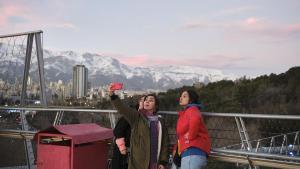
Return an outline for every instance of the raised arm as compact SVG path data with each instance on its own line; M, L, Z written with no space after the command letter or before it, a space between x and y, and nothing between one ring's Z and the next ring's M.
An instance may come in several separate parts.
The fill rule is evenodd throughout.
M132 127L137 120L138 120L140 115L137 110L134 109L129 107L129 106L123 104L119 98L114 92L115 91L111 88L111 84L108 88L109 93L111 100L112 105L116 108L119 113L123 114L124 117Z

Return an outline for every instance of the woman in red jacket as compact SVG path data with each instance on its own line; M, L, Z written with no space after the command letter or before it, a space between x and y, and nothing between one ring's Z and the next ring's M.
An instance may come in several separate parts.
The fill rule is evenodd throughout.
M180 100L179 104L183 107L183 111L180 111L179 114L176 131L177 132L179 152L181 153L181 169L200 169L205 167L207 163L207 158L210 152L211 143L208 135L208 131L205 125L201 112L200 113L201 106L198 101L199 98L196 92L192 90L186 90L181 93Z

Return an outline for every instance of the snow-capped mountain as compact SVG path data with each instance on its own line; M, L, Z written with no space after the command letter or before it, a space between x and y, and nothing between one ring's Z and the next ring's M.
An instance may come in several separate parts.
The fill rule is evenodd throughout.
M185 85L191 85L196 82L203 82L205 83L217 81L225 79L233 80L237 77L233 75L224 75L220 70L208 69L198 67L184 66L160 66L138 67L133 67L120 63L118 60L108 56L90 53L79 53L71 51L55 52L48 50L44 50L44 64L46 81L55 81L62 80L65 82L69 82L72 77L72 67L78 64L84 65L88 68L89 80L93 86L105 85L111 82L118 81L124 83L127 89L139 90L148 89L158 89L163 90L178 87ZM21 48L18 49L22 51L17 51L13 53L5 53L4 47L5 44L0 44L0 56L2 56L0 60L0 78L4 78L8 76L8 74L12 72L12 68L22 75L22 70L24 66L24 55L22 58L21 53L26 52ZM32 56L32 61L30 70L31 74L37 75L37 61L35 56Z

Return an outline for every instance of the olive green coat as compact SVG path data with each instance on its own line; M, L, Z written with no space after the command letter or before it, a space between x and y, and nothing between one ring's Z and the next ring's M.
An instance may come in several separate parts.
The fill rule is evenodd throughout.
M112 97L111 101L113 105L118 111L118 112L122 114L132 127L131 138L130 153L129 164L128 169L148 169L150 160L150 127L148 121L144 115L140 114L137 110L129 108L122 103L118 97ZM160 164L166 165L168 161L168 134L163 119L159 118L162 128L161 150L159 155L158 162Z

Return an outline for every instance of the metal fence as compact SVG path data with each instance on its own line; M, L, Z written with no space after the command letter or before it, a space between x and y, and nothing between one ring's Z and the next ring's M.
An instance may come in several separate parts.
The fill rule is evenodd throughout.
M221 164L223 168L251 168L267 167L276 168L300 168L299 144L300 116L276 115L254 114L226 113L215 113L203 112L204 119L210 135L212 144L211 156L208 168L220 168L219 161L230 162L225 164ZM84 123L95 123L108 128L113 128L120 115L114 110L104 110L68 108L20 108L2 107L0 110L0 158L0 167L17 166L21 166L28 165L28 151L22 140L26 138L32 139L35 132L47 128L52 125ZM170 140L170 146L176 141L175 129L177 118L177 112L161 111L160 114L165 118L168 129ZM21 113L24 113L28 124L28 131L22 131L22 124ZM33 140L32 145L33 152L35 157L35 144Z

